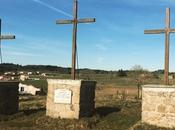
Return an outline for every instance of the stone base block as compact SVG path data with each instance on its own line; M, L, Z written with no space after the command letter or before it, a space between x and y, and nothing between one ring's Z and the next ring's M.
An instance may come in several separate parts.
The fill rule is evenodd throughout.
M18 86L19 82L0 82L0 115L6 115L13 114L17 112L18 112L19 99L18 94Z
M51 117L54 118L61 118L78 119L82 117L87 117L92 116L95 108L95 101L94 103L95 95L95 90L96 82L94 81L74 80L62 80L52 79L48 79L48 91L47 98L46 111L46 115Z
M142 86L142 122L145 123L152 125L159 126L157 127L175 128L175 86L156 85L146 85Z

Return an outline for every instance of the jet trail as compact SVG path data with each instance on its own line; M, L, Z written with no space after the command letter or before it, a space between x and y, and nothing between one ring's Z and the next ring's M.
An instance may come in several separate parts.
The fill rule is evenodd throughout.
M72 15L68 13L66 13L66 12L52 6L40 0L32 0L35 2L50 9L56 12L60 13L64 15L72 18Z

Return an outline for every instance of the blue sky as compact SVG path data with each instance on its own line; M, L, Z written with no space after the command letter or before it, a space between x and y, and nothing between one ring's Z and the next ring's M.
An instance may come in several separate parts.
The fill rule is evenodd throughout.
M90 24L78 24L78 40L79 68L105 69L108 70L129 69L136 64L140 65L144 68L150 70L163 69L164 65L164 35L144 35L144 29L160 29L164 28L165 14L165 7L171 7L171 28L175 27L175 0L79 0L79 18L94 17L96 18L96 23ZM55 21L59 19L71 19L72 12L73 0L0 0L0 16L3 21L2 34L15 34L17 39L8 41L2 41L3 61L13 63L25 65L29 64L58 65L58 66L71 67L72 26L73 25L56 25ZM171 34L170 51L170 71L175 71L175 34Z

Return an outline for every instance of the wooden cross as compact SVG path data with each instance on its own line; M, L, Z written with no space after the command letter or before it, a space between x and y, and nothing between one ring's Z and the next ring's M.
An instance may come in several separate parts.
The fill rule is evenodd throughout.
M3 63L2 60L2 49L1 40L6 40L15 39L15 36L13 35L1 35L2 25L1 26L2 23L0 18L0 51L1 61L1 65Z
M90 23L95 22L95 18L90 18L78 19L78 1L76 0L74 0L73 15L73 20L58 20L57 19L56 24L73 24L73 33L72 37L73 35L72 42L72 64L71 75L72 79L76 80L75 79L76 75L75 76L76 71L75 73L76 69L76 63L77 43L76 44L77 40L77 24L80 23Z
M168 78L169 72L169 43L170 33L175 33L175 29L170 29L170 8L166 8L166 13L165 26L166 24L165 29L149 30L145 30L144 33L147 34L159 34L164 33L165 35L165 61L164 76L164 82L167 86L169 83L169 76Z

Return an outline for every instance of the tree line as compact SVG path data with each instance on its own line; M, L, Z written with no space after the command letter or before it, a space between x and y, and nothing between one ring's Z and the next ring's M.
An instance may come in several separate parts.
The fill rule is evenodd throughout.
M62 67L50 65L22 65L10 63L2 63L4 64L0 64L0 73L3 74L5 72L13 72L26 71L30 72L28 71L34 72L38 71L43 72L55 72L61 74L71 74L71 68L66 67ZM128 73L131 72L137 71L143 73L141 72L148 71L141 68L143 67L135 65L137 66L132 67L132 69L130 70L125 70L121 69L114 71L110 71L94 69L90 69L86 68L77 70L78 73L83 74L115 74L121 77L123 77L127 76ZM164 71L162 70L158 70L153 72L156 73L163 74Z

